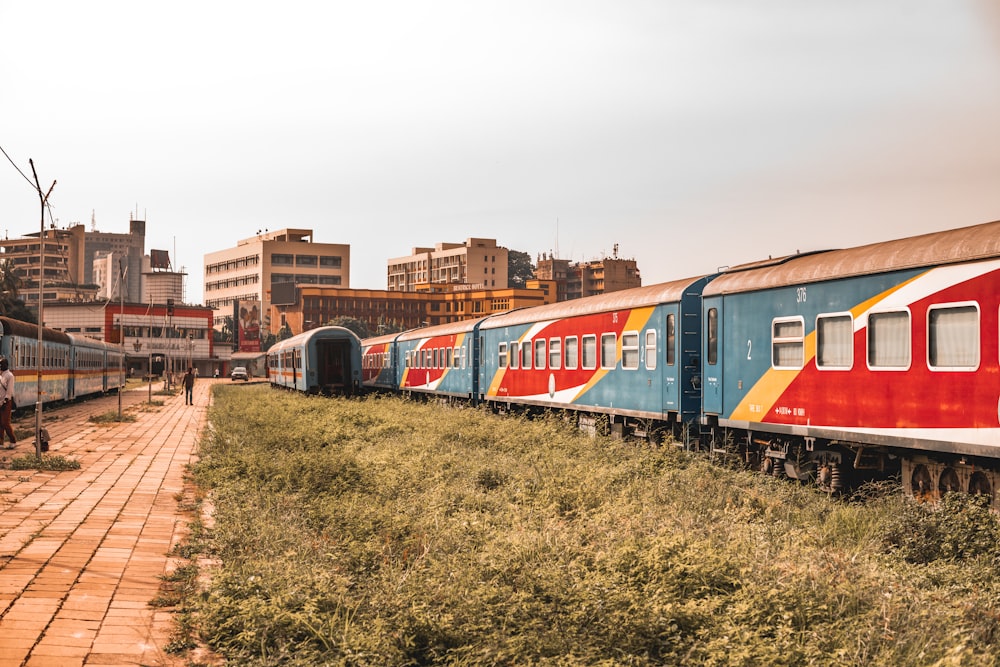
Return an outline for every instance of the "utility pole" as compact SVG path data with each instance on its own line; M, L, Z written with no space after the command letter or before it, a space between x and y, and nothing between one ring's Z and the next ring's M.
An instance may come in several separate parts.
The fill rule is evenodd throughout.
M38 333L37 337L38 351L36 358L36 372L35 441L36 457L41 460L42 448L42 374L43 334L42 329L44 322L43 312L44 254L44 239L45 231L44 216L48 198L56 184L54 180L47 193L43 195L33 160L29 159L35 181L35 188L40 198L41 214L39 245L38 307Z

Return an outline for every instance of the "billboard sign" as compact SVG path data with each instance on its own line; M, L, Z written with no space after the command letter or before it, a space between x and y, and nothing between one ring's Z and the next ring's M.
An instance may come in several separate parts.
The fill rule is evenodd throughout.
M261 302L256 300L239 300L238 305L237 320L238 352L260 352L261 348L260 331L260 324Z

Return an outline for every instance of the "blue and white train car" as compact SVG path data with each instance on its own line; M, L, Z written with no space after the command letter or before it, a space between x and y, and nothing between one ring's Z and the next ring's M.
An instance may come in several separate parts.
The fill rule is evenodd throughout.
M266 355L269 381L274 386L295 390L309 394L354 394L362 389L362 355L360 338L347 328L334 326L326 326L307 331L277 343L270 348Z
M76 334L68 334L71 345L69 384L69 399L106 392L119 386L121 373L121 352L118 346Z
M479 325L485 318L449 323L415 329L396 335L393 344L397 358L396 388L405 391L474 400L478 390L477 385L476 361L478 354L476 331Z
M524 404L576 410L619 417L617 429L640 426L636 420L646 420L640 430L655 426L655 422L689 423L697 420L700 408L700 297L709 276L671 282L509 312L487 318L478 329L483 348L480 384L481 400L494 404Z

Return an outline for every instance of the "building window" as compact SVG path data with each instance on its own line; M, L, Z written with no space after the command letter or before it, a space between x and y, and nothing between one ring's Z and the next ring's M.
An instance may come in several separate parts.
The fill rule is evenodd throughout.
M314 267L318 265L318 257L315 255L295 255L295 261L297 266L308 267Z
M889 369L909 369L911 358L910 321L910 312L904 310L869 314L868 322L868 364L870 368Z
M277 265L292 266L294 262L294 256L290 254L285 254L275 253L271 255L271 265Z

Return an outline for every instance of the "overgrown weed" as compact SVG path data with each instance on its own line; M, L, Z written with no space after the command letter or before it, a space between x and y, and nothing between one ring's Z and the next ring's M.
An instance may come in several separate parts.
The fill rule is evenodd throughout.
M185 599L185 626L236 665L395 665L598 664L815 665L996 664L1000 591L989 516L972 503L929 510L893 494L874 493L870 503L844 502L802 486L716 465L672 447L657 449L579 433L557 414L528 419L387 398L323 399L259 388L217 389L195 479L213 495L214 530L193 530L193 542L221 561L207 592Z

